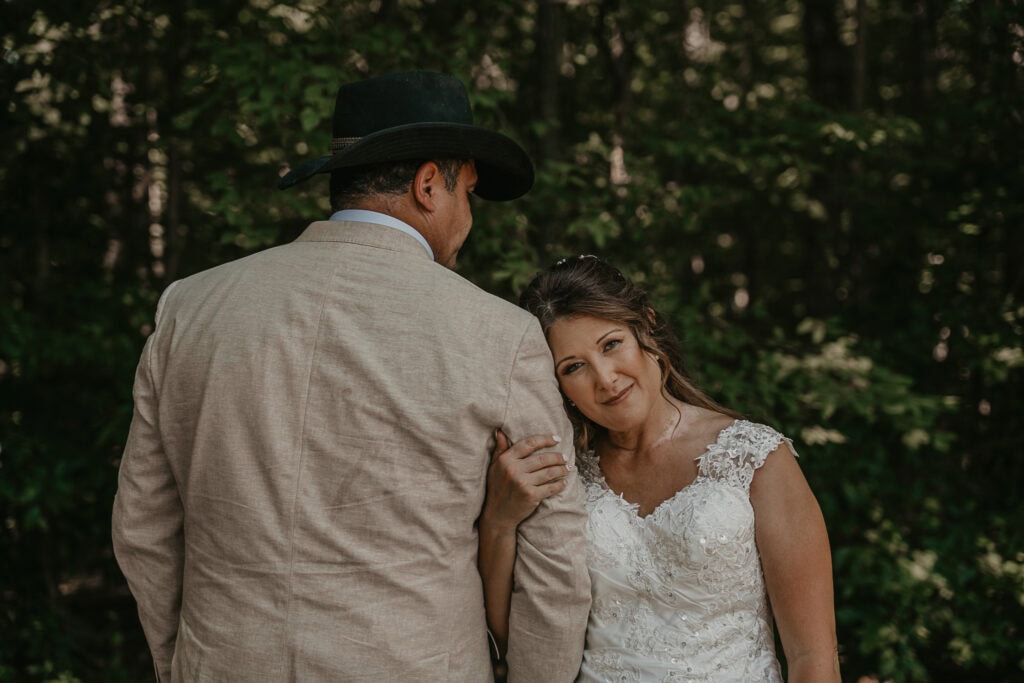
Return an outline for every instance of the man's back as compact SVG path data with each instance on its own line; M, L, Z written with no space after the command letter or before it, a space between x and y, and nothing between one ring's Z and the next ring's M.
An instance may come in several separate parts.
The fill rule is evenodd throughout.
M184 507L184 557L181 613L174 656L174 678L185 680L486 680L490 677L474 525L483 501L489 431L501 425L516 438L528 431L569 434L540 332L530 315L483 292L431 261L416 240L392 229L355 223L316 223L297 242L207 271L177 284L165 295L156 330L139 367L154 397L155 416L132 430L127 451L151 452L150 442L159 440ZM554 535L537 550L548 557L541 563L569 573L557 580L586 587L580 537ZM581 523L577 483L538 516L538 522L576 535ZM569 591L564 605L539 606L541 622L562 611L575 625L588 606L581 590ZM160 532L137 525L119 532L115 507L115 534L122 566L134 562L134 535ZM567 649L579 648L576 629L569 629Z

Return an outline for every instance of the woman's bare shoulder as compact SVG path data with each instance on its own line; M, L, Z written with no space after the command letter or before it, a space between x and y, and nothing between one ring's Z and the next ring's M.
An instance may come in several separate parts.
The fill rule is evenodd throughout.
M680 421L680 427L677 431L676 438L688 442L707 445L715 442L723 430L727 428L735 422L735 418L706 408L689 405L684 405Z

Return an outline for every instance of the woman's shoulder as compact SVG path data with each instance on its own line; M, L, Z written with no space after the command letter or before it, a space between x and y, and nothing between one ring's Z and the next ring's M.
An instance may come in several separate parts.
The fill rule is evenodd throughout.
M791 441L780 432L768 425L743 419L727 419L715 438L701 458L701 468L706 474L720 476L739 476L738 483L749 485L753 472L761 467L772 453L784 445L792 449Z
M771 426L742 419L735 419L722 433L722 440L728 443L732 448L740 448L759 458L765 458L784 443L791 443L788 438Z
M696 406L685 406L683 418L686 424L684 437L691 442L709 444L714 444L732 425L737 420L729 415L705 408Z

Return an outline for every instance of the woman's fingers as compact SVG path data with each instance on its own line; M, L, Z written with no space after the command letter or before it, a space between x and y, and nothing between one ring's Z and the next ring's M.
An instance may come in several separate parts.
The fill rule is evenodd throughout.
M557 446L561 441L560 437L553 435L534 435L527 437L513 445L503 431L498 428L495 432L495 447L492 453L492 461L499 459L508 460L517 460L527 458L540 449Z
M557 451L547 450L558 446L561 439L552 435L533 435L513 444L503 432L495 430L495 445L489 470L486 509L492 522L509 525L516 525L535 510L541 501L564 490L570 469L563 455Z
M551 468L561 468L564 475L571 467L567 466L564 454L557 452L543 452L539 453L535 453L521 460L524 471L532 473Z
M494 451L492 454L492 459L496 458L509 449L511 445L511 443L507 435L501 429L496 429L495 432L496 443Z
M542 500L563 490L569 471L560 454L554 453L535 454L528 459L507 463L504 473L505 480L508 486L516 491L522 502L533 508ZM543 466L527 465L527 463L545 461L553 464Z
M541 498L546 498L556 494L564 490L567 485L565 478L564 477L558 480L552 481L537 488Z
M534 471L530 473L532 482L534 486L540 486L564 479L568 476L569 470L565 464L561 463L540 469Z
M528 478L528 482L537 485L557 478L566 477L573 466L568 464L566 456L559 451L544 451L540 449L556 446L560 441L557 436L535 435L525 439L509 449L502 456L506 467L511 471L534 475Z

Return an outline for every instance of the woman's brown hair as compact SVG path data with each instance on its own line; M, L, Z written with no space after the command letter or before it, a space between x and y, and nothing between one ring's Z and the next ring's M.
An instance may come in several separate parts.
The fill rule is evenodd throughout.
M595 256L585 255L562 259L549 269L538 274L520 295L519 305L537 317L546 337L554 323L559 319L586 315L614 321L629 326L641 349L655 355L661 368L662 392L688 404L705 408L734 417L739 415L721 406L695 386L686 373L678 339L661 315L649 305L647 293L620 273L617 269ZM566 410L576 432L576 447L583 449L592 449L597 436L603 432L603 428L587 418L563 396Z

